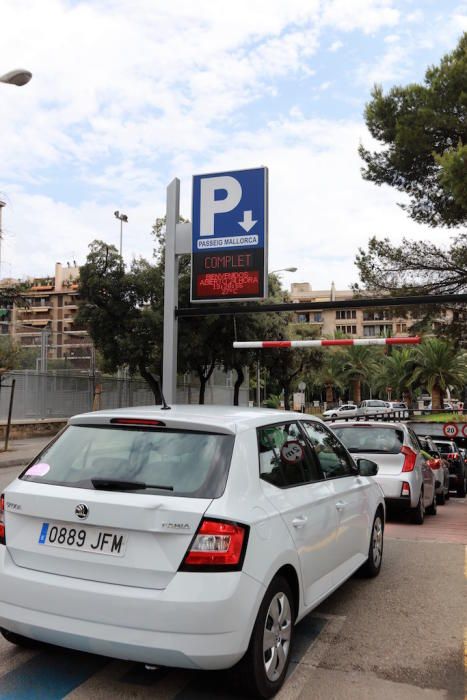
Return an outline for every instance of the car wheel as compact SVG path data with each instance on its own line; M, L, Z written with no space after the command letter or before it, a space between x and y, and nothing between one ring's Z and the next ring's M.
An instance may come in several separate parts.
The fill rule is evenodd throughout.
M463 499L466 495L467 489L467 480L464 476L464 478L459 486L458 485L457 492L457 496Z
M384 527L383 520L380 510L376 514L373 524L372 532L370 540L368 557L367 561L363 564L360 570L363 575L367 577L376 577L380 571L382 562L384 538Z
M332 419L333 417L333 419L338 417L339 416L335 413L334 412L331 416Z
M450 499L450 495L449 484L448 485L445 496L446 501Z
M424 521L425 513L425 509L423 501L423 490L420 494L418 503L416 507L411 510L411 522L414 524L422 525Z
M444 489L441 493L437 494L437 504L440 505L445 505L446 501L446 495L444 491Z
M294 614L294 607L293 596L288 582L282 576L277 576L271 583L262 601L255 623L247 652L237 667L244 691L254 697L263 698L269 698L275 695L283 684L289 663L293 636Z
M1 628L0 631L1 635L9 642L18 646L31 649L36 648L43 646L43 643L38 641Z
M433 493L433 499L431 504L426 509L426 513L430 515L436 515L437 513L437 500L435 490Z

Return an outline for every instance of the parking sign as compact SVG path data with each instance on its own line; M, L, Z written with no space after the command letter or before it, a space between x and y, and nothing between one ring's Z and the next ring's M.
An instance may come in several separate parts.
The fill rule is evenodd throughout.
M199 302L213 301L262 299L267 295L267 168L261 168L193 176L192 224L192 269L191 300Z

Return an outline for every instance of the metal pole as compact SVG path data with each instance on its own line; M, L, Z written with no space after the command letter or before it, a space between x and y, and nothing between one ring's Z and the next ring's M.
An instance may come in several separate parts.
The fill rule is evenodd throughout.
M0 280L1 278L1 267L2 261L1 257L2 251L3 236L2 219L2 211L6 203L0 200Z
M122 257L122 235L123 221L124 220L120 219L120 257Z
M179 218L180 188L180 182L179 178L174 178L167 188L166 231L164 286L164 321L163 344L163 394L168 404L173 404L176 398L177 358L178 322L175 316L175 310L178 304L178 258L176 254L176 229Z
M11 426L11 421L13 404L16 380L14 378L11 384L11 391L10 395L9 408L7 424L6 428L5 441L4 450L7 451L8 449L8 444Z

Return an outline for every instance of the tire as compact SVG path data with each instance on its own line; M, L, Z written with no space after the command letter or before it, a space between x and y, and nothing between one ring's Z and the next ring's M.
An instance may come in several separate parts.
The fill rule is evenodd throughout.
M284 681L290 660L293 637L293 628L295 616L293 595L288 582L281 576L276 576L271 583L266 592L260 607L253 629L248 650L243 658L236 667L237 675L241 682L243 691L250 697L261 698L269 698L274 696L280 689Z
M360 569L361 574L366 577L371 578L376 577L380 571L382 563L384 540L384 523L381 511L377 511L373 523L372 531L370 539L368 558L367 560Z
M445 499L446 501L450 500L450 495L449 484L447 490L447 491L445 495Z
M426 513L433 516L437 514L437 502L436 493L434 490L432 503L426 509Z
M410 514L412 524L422 525L424 521L425 514L425 510L423 502L423 490L420 494L418 503L416 507L411 509Z
M460 485L458 486L457 491L457 496L461 498L465 498L467 490L467 486L466 482L467 480L464 475L464 477Z
M44 645L38 641L1 628L0 631L1 635L9 642L18 646L31 649L39 648Z
M437 494L437 504L440 505L445 505L446 501L446 495L444 491L440 492L442 493Z

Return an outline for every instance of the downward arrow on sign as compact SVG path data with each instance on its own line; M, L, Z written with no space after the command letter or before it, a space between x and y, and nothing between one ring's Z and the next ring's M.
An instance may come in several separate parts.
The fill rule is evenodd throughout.
M244 216L242 221L238 222L241 227L247 232L249 232L257 222L257 220L253 220L252 217L252 211L250 210L248 211L244 211Z

